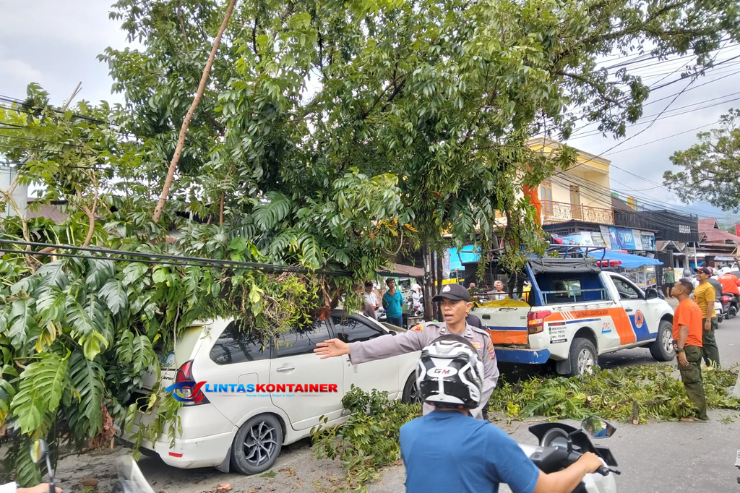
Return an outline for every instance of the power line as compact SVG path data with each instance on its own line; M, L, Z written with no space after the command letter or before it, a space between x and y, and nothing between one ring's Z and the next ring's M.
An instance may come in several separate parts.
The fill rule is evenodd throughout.
M87 259L96 258L107 260L115 260L129 262L158 263L166 263L190 266L205 266L201 264L225 267L240 267L255 270L275 272L309 273L313 272L319 274L343 276L352 275L349 271L320 270L314 271L304 268L284 265L202 258L202 257L177 256L171 255L96 248L23 241L0 239L0 244L8 244L20 246L27 246L87 252L108 255L114 255L130 257L134 259L105 257L93 257L86 255L78 255L78 257ZM33 255L52 255L69 256L73 254L57 254L49 252L25 251L4 249L3 252Z
M695 82L696 78L692 78L689 82L663 109L650 123L647 127L641 130L634 135L631 136L613 146L606 151L598 155L593 156L584 162L576 165L573 169L585 164L598 157L600 157L606 154L630 140L640 135L651 128L655 122L690 86ZM668 189L645 178L615 166L616 168L663 188ZM718 56L722 48L719 49L713 60ZM736 57L724 61L731 60L735 58L740 58L740 54Z
M662 203L656 201L641 194L634 193L612 188L607 188L575 175L561 175L561 177L567 181L568 179L573 180L572 183L582 185L590 188L597 193L602 194L609 194L614 191L633 196L639 199L646 204L657 209L665 209L681 214L694 213L698 212L710 216L716 216L716 212L704 211L695 207L685 206L677 206L669 207ZM629 190L628 186L610 176L611 180L624 186ZM678 209L686 209L687 213Z
M696 108L678 113L664 116L657 119L658 121L668 119L701 110L713 107L735 101L740 100L740 97L734 99L728 100L698 108ZM734 93L687 105L673 109L666 112L667 113L717 100L740 94L740 92ZM570 137L568 140L577 140L601 134L604 132L597 130L593 130L579 135ZM634 127L648 124L648 122L639 122L625 127L628 128L632 128ZM654 114L646 116L649 117L656 116Z
M613 152L608 154L615 154L646 146L654 143L688 133L692 132L697 130L708 126L717 124L717 122L713 122L708 124L707 124L685 131L674 134L639 145L630 147Z

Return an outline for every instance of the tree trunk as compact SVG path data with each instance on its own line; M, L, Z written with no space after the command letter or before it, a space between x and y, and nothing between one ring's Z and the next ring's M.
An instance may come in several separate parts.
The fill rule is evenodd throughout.
M440 251L437 251L435 255L436 255L437 280L437 294L441 293L443 286L443 256ZM441 307L437 309L437 314L438 320L442 321L443 320L441 311Z
M181 157L189 124L196 110L203 95L211 68L223 34L227 26L237 0L230 0L225 16L219 31L214 41L212 49L208 60L204 68L197 92L192 104L183 121L174 155L171 161L160 198L155 208L154 213L152 218L154 222L158 222L162 214L174 176L178 164Z
M433 296L432 275L431 276L432 266L430 258L430 254L427 241L423 246L422 254L424 266L424 280L423 284L424 294L424 316L426 321L430 321L434 318L433 309L433 304L431 300Z

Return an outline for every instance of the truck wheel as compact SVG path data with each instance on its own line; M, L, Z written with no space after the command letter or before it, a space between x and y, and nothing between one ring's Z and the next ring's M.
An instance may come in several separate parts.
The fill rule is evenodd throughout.
M241 426L235 437L232 448L232 464L237 471L243 474L249 475L261 473L272 467L280 453L283 442L283 432L279 421L273 414L261 414L251 418Z
M662 320L659 325L658 333L656 339L649 347L651 354L656 361L671 361L675 355L673 347L673 333L672 324L666 320Z
M416 381L416 374L414 371L408 379L404 387L401 400L405 404L412 404L421 402L419 391Z
M598 368L598 358L596 350L592 342L584 338L578 337L573 340L569 353L570 367L570 372L567 376L579 376L588 373L592 373L593 369Z

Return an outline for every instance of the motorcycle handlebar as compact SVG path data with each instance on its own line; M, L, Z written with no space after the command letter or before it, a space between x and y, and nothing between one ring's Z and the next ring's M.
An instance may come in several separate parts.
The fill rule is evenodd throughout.
M569 463L572 464L576 462L583 454L576 452L571 452L568 458ZM612 471L606 466L600 466L595 472L604 476L606 476Z

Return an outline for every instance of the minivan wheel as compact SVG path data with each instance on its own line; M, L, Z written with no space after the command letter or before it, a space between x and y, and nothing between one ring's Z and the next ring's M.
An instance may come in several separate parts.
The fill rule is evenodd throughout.
M406 404L412 404L421 402L421 398L416 380L416 374L414 371L408 379L404 387L402 397L402 402Z
M243 474L249 475L261 473L272 467L280 453L283 442L283 431L279 421L273 414L263 414L251 418L241 426L235 437L232 449L232 464L236 470Z

